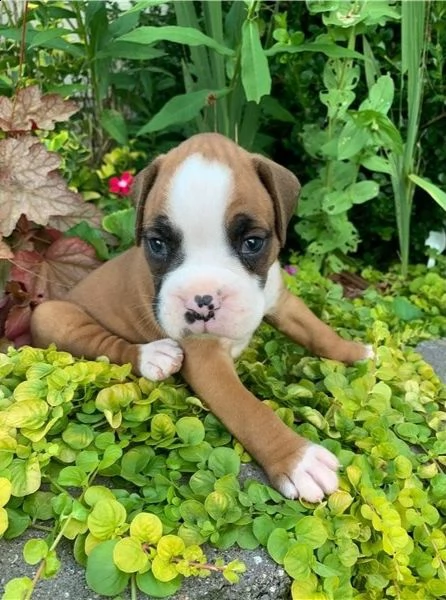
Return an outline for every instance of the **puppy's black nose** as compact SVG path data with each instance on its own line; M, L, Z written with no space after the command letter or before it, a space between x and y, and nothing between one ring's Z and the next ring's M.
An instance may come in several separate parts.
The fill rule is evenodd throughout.
M213 297L210 295L206 295L200 296L202 295L196 295L194 298L195 303L197 304L199 308L203 308L201 307L205 306L209 307L212 311L213 307L212 305Z

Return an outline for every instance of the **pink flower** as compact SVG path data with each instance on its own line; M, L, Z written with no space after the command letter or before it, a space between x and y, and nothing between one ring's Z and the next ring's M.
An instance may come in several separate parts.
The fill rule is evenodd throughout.
M286 265L285 264L284 269L289 275L295 275L297 272L297 267L293 265Z
M129 172L123 172L120 177L112 177L109 181L109 191L112 193L117 194L121 196L128 196L131 192L131 187L134 179L133 175Z

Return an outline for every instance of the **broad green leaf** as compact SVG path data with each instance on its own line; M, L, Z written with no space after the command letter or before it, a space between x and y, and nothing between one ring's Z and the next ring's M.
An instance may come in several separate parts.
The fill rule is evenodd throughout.
M128 145L128 133L126 121L121 113L113 109L104 109L100 117L100 123L101 125L111 138L121 145Z
M437 186L431 182L414 174L410 174L408 178L430 195L445 212L446 210L446 193Z
M242 31L241 58L241 78L247 101L253 101L259 103L262 97L270 94L271 88L271 77L269 69L268 60L262 47L260 39L259 27L257 21L251 20L247 20L243 22Z
M136 515L133 519L130 525L130 535L141 542L147 543L153 545L159 541L163 532L163 526L159 517L154 514L142 512Z
M75 423L69 423L66 428L62 433L62 438L65 443L76 450L80 450L88 447L92 442L94 438L94 434L92 429L86 425Z
M291 540L289 535L286 530L281 528L277 528L272 531L268 538L267 544L267 548L268 552L275 562L279 564L283 564L284 558L290 548L294 543L295 545L295 540Z
M24 598L28 596L32 593L34 587L32 580L28 577L21 577L12 579L6 583L3 595L2 596L2 600L16 600Z
M29 539L25 544L23 551L23 555L26 562L31 565L34 565L38 563L47 556L49 549L48 545L46 541L41 539Z
M321 547L326 541L328 537L328 532L323 522L320 518L312 516L303 516L297 523L295 529L296 540L301 544L305 544L308 548L315 549Z
M229 474L238 475L240 470L240 458L233 449L221 447L223 448L217 448L212 451L208 458L208 464L209 468L217 478Z
M396 296L393 301L393 309L395 313L398 318L404 321L411 321L417 319L423 318L423 312L405 297L403 296Z
M113 561L120 571L127 573L134 573L142 570L146 568L149 561L148 556L144 550L140 539L131 536L120 539L114 547L113 552Z
M215 491L208 495L204 502L204 506L209 515L216 520L224 518L225 514L230 507L232 503L231 497L227 493Z
M158 113L145 125L137 132L137 136L162 130L173 125L186 123L199 115L200 111L205 108L213 109L214 104L221 98L230 92L229 88L218 90L206 89L176 96L170 99Z
M312 550L306 543L295 543L286 553L283 559L284 570L294 579L306 579L310 576L315 560Z
M360 181L351 185L349 189L349 193L351 197L354 204L360 204L365 202L377 196L379 192L379 185L376 181L368 180L366 181Z
M344 126L339 135L338 142L338 150L337 154L338 160L346 160L358 154L367 144L370 140L370 137L366 129L358 127L354 121L348 121Z
M54 497L54 493L40 490L24 499L23 505L23 510L32 517L37 520L48 520L55 516L54 515L51 502ZM0 490L1 488L1 482L0 484Z
M61 470L57 479L58 484L62 486L73 487L83 487L87 485L88 481L88 475L84 470L77 466L68 466Z
M88 527L90 531L97 539L104 540L110 539L125 529L124 525L126 520L126 511L123 505L116 500L105 499L97 501L93 508L88 518Z
M198 46L203 45L208 47L223 55L230 56L235 55L233 50L217 42L197 29L191 27L169 26L160 27L150 26L142 26L118 38L116 40L148 45L161 41L166 41L193 46Z
M127 246L131 245L134 241L135 235L135 209L132 207L130 208L114 212L105 216L102 221L102 226L104 230L116 236L122 245Z
M95 485L97 486L89 486L86 490L84 494L84 499L87 504L92 507L100 500L115 500L114 496L110 489L104 486Z
M361 60L364 60L364 56L358 52L345 47L339 46L333 43L313 42L309 42L297 45L291 45L279 43L274 45L265 51L266 56L273 56L282 52L291 54L309 52L320 52L331 58L349 58Z
M177 421L175 425L178 437L180 438L182 442L188 445L196 445L202 442L205 437L205 430L201 421L196 417L182 417Z
M167 582L162 582L156 579L152 571L148 571L148 572L136 575L136 580L137 586L142 592L150 597L159 598L163 598L168 597L176 593L181 587L182 576L179 575L173 579Z
M34 399L26 399L19 401L17 401L6 409L0 416L0 425L3 424L8 427L25 428L32 430L38 429L44 424L48 414L49 408L48 404L44 400ZM33 380L33 382L40 383L39 380Z
M392 78L388 75L380 76L370 90L368 99L363 102L360 106L360 110L367 109L371 109L386 115L391 107L393 102L394 92L394 83Z
M109 540L99 544L93 548L87 559L86 576L88 586L96 593L107 596L116 596L123 592L127 586L129 581L129 575L120 571L115 565L113 561L113 555L114 549L118 541L116 540Z
M28 459L14 459L9 467L11 475L10 479L12 486L11 495L21 497L37 492L41 484L41 473L39 461L36 456L32 456Z
M190 477L189 484L195 496L204 497L213 491L216 479L212 472L207 470L198 470Z

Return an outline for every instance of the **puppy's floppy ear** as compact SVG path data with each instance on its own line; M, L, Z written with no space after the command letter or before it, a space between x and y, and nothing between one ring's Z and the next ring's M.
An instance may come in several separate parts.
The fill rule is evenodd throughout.
M150 191L153 186L159 171L160 166L162 161L163 155L160 155L141 171L137 175L134 180L132 193L136 208L136 222L135 226L136 244L139 246L141 242L144 212L147 197Z
M282 248L285 244L287 226L294 212L301 187L297 178L291 171L269 159L259 154L253 154L252 157L255 169L259 178L269 194L273 202L274 208L277 234Z

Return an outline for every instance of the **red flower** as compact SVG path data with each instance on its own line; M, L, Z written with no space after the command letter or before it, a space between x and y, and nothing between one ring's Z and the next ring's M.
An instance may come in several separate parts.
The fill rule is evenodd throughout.
M131 192L131 188L134 178L132 174L128 172L123 172L120 177L112 177L109 181L109 192L123 196L128 196Z

